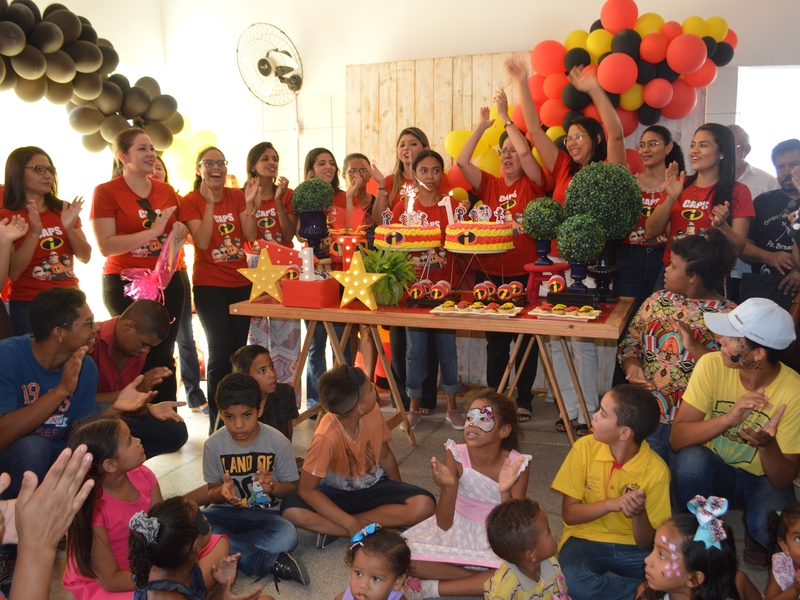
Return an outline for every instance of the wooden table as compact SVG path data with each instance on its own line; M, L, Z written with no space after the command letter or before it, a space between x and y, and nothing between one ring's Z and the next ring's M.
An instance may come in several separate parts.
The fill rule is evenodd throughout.
M274 317L285 319L304 319L310 321L299 359L294 385L297 391L315 327L321 321L331 341L336 363L345 363L341 342L348 343L351 326L361 324L370 328L379 358L383 365L398 412L387 421L390 430L401 423L406 425L406 434L411 445L416 442L400 399L400 395L377 330L377 326L391 326L510 333L517 335L507 367L498 390L510 396L516 386L521 368L509 385L509 378L517 353L521 350L524 334L533 336L524 351L523 362L528 359L534 340L539 346L541 359L565 425L570 443L574 443L574 436L550 358L547 353L543 336L548 336L561 342L567 362L587 424L591 422L565 337L618 340L633 310L633 298L621 297L617 303L599 305L602 313L597 320L589 322L539 319L526 314L542 302L538 300L525 307L519 315L511 318L431 314L429 308L405 308L404 303L395 307L380 306L378 310L371 311L359 302L353 302L346 307L310 308L287 307L269 298L251 303L246 301L230 305L230 313L249 316ZM346 323L346 328L340 341L334 330L333 323ZM300 415L306 418L319 411L317 406Z

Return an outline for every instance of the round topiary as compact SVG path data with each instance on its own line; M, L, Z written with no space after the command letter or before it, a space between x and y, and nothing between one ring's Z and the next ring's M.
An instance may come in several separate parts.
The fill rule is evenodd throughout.
M636 225L641 214L642 201L641 192L636 180L626 167L613 163L595 162L581 169L574 177L567 190L564 208L568 217L580 214L591 215L604 230L606 239L620 239L626 237Z
M316 178L312 178L297 185L292 196L292 204L295 211L322 210L330 207L333 203L334 190L331 184L321 179Z
M538 198L528 204L523 214L523 226L526 233L534 240L551 240L556 237L558 228L565 219L566 215L563 206L559 203L549 198Z
M591 263L598 257L605 245L605 236L602 228L590 215L581 214L567 218L558 228L557 243L558 255L567 262Z

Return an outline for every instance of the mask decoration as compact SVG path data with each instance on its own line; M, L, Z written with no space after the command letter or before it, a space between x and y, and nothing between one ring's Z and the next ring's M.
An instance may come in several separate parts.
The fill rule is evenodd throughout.
M466 427L475 426L487 433L493 430L496 424L491 406L482 406L484 407L471 409L467 412L466 419Z

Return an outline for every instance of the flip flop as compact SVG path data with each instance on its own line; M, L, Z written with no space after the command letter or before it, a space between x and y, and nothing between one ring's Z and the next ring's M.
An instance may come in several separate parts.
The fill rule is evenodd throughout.
M532 414L530 410L522 407L518 407L516 411L517 417L519 423L525 423L531 421Z
M429 415L432 411L433 410L429 408L421 407L419 410L420 415L425 416Z
M555 429L560 432L566 432L566 426L564 421L563 418L559 418L556 422L555 425Z
M582 437L588 435L590 431L589 427L585 424L577 423L575 426L575 435L578 437Z

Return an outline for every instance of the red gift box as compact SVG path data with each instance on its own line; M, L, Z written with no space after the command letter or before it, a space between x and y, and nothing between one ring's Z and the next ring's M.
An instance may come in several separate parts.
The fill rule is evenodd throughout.
M284 278L281 282L284 306L316 308L338 307L340 303L340 295L339 291L341 287L338 281L334 279L330 279L310 281L300 279L288 280Z

